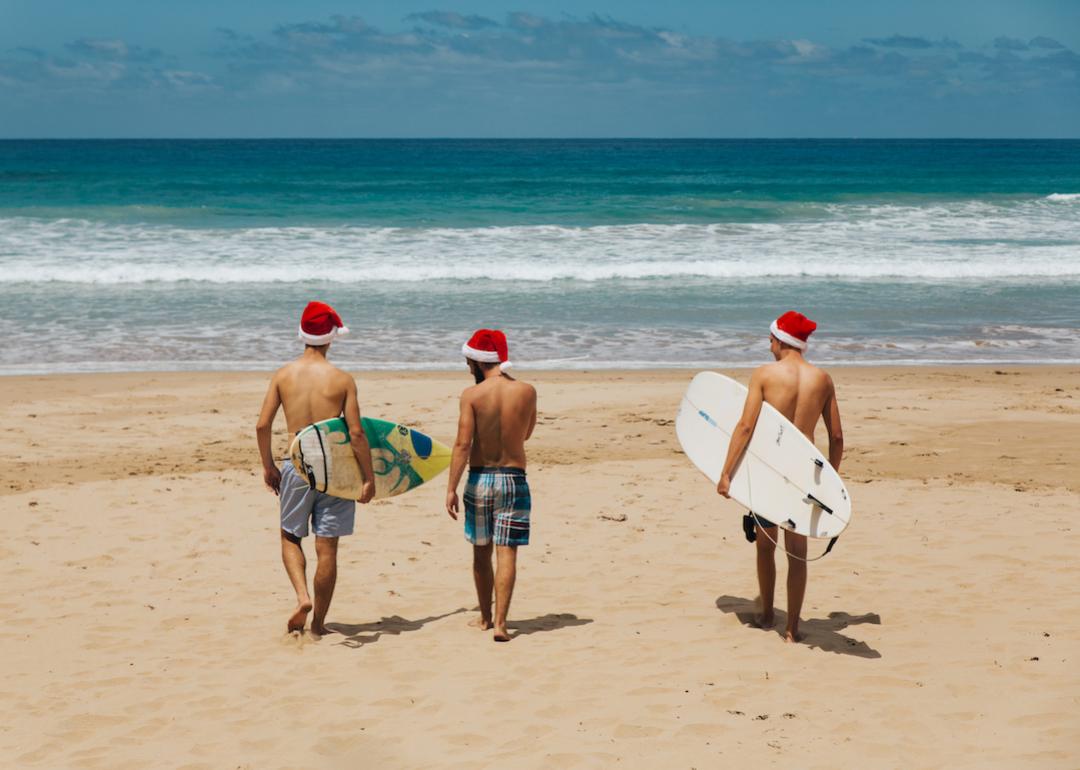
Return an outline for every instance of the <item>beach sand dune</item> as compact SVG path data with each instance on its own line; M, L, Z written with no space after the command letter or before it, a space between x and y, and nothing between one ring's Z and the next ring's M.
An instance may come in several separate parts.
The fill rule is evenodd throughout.
M266 374L134 374L2 378L0 392L9 454L0 468L0 571L2 578L0 752L9 766L34 768L559 767L1075 767L1079 740L1077 512L1080 506L1080 368L836 369L849 450L843 469L855 504L855 521L829 557L812 566L800 646L746 624L756 596L752 548L743 539L737 505L721 500L679 451L672 420L690 371L525 374L539 387L541 417L531 447L534 543L522 551L508 646L466 625L475 605L466 541L442 508L444 481L359 509L357 535L342 542L339 584L328 624L335 633L319 640L282 633L293 598L278 558L277 502L262 486L252 430ZM445 440L452 437L462 374L359 374L364 413L410 422ZM283 452L287 441L280 418L275 448ZM784 620L781 564L778 629Z

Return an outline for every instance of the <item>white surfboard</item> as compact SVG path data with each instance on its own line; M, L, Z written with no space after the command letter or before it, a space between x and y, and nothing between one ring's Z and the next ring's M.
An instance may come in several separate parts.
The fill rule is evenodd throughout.
M788 530L814 538L834 538L846 528L851 518L850 496L841 478L814 444L773 407L764 403L746 452L732 475L730 495L744 507ZM714 372L702 372L693 378L682 401L676 420L677 435L687 456L715 486L723 468L732 432L741 415L748 391L746 387L732 379Z

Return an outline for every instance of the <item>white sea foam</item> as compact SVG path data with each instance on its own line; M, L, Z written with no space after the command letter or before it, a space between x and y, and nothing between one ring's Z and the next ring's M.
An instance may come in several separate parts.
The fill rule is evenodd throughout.
M26 218L0 218L0 284L58 282L89 284L134 284L158 282L263 283L308 281L347 283L493 279L532 282L673 278L749 279L798 276L867 279L987 279L1080 277L1080 223L1073 208L1044 200L1003 205L975 201L914 206L851 204L825 205L825 215L776 223L642 224L591 227L521 226L475 228L281 227L195 229L172 226Z
M1046 199L1050 201L1063 202L1080 202L1080 193L1055 193L1048 195Z

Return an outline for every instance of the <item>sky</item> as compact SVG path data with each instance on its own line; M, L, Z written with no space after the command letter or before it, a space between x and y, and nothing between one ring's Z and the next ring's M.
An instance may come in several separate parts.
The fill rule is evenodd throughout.
M490 0L395 1L173 0L0 0L0 137L866 137L1080 137L1080 0L907 0L903 2L788 0L517 2Z

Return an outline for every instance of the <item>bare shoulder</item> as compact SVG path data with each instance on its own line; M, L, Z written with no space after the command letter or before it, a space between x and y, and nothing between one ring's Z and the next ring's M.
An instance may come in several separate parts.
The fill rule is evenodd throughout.
M775 362L761 365L754 369L751 375L751 382L767 382L776 376L779 366L779 362Z
M835 393L835 385L831 375L823 369L819 369L823 378L827 392L831 395Z
M482 384L482 383L467 387L461 392L460 399L462 403L471 403L476 397Z
M821 384L831 389L833 386L833 381L831 375L824 369L815 365L807 363L808 368L809 367Z
M527 397L534 398L536 395L536 388L530 384L516 379L514 382L515 387L523 394Z
M355 379L348 373L334 365L328 363L332 371L335 382L346 387L351 386L355 386Z
M278 385L289 377L292 372L296 369L297 365L295 361L291 361L278 368L273 374L271 378L271 385L274 386Z

